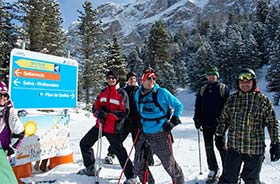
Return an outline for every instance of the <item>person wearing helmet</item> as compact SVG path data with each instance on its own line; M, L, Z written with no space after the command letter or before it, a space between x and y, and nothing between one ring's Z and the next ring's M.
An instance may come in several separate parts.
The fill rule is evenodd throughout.
M128 157L127 150L123 147L121 139L121 135L123 128L124 121L129 113L129 100L126 92L122 88L117 89L118 80L119 80L118 74L116 70L111 70L106 73L106 81L108 86L100 92L93 106L93 114L96 118L96 122L95 126L91 128L81 140L80 143L80 147L82 155L85 168L80 170L77 174L91 176L95 176L96 173L94 152L92 147L99 138L99 128L102 128L102 135L100 136L105 136L108 141L112 147L124 171L126 178L125 184L133 184L138 182L137 177L134 176L133 169L133 165L131 161Z
M219 75L218 69L215 67L209 67L207 71L206 70L206 75L208 82L202 86L196 96L195 105L195 110L193 120L197 129L202 129L203 133L204 142L207 161L209 171L208 176L208 182L216 180L219 176L219 168L217 160L214 149L214 141L216 128L218 124L218 119L222 110L223 106L227 99L229 95L229 89L225 84L218 81ZM216 147L218 150L223 164L225 158L226 152L224 146L220 146L216 144Z
M19 147L24 137L24 128L21 122L16 113L15 109L13 108L13 104L8 93L8 89L5 83L1 81L0 82L0 140L1 148L6 152L7 156L9 156L15 153L15 152Z
M220 122L216 131L216 136L220 138L221 142L226 131L228 131L227 136L227 155L225 160L223 173L219 180L219 184L237 183L239 176L247 184L260 184L260 175L262 164L264 159L265 145L265 133L264 128L267 127L271 141L270 148L271 161L277 161L280 157L280 149L278 129L278 122L274 110L270 101L265 95L258 90L257 83L257 78L255 73L252 69L244 68L239 73L237 77L237 92L231 95L225 104L220 117ZM242 171L240 175L240 170L243 163Z

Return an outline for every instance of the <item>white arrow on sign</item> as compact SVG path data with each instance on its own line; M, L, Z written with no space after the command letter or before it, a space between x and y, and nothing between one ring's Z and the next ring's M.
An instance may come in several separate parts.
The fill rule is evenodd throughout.
M23 73L19 71L21 70L17 69L15 71L15 75L18 76L21 74Z
M18 84L22 83L17 80L19 79L16 79L12 82L16 85L14 86L18 86Z
M73 92L71 95L72 99L76 96L75 95Z

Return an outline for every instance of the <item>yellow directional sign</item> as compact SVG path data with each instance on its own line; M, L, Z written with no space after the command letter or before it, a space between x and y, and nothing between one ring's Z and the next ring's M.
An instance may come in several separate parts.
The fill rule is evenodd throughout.
M54 70L54 64L47 63L31 60L19 59L21 60L17 60L15 63L21 67L27 68L40 70L51 71L53 72Z

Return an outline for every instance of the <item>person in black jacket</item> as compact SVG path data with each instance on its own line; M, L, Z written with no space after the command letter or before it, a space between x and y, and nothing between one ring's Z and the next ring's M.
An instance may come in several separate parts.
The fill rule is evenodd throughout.
M216 158L214 150L214 137L217 125L218 125L219 121L218 119L222 110L224 104L229 95L229 91L228 87L224 84L217 81L219 77L218 71L216 67L210 67L206 72L208 83L202 86L197 94L195 104L195 111L193 120L194 120L196 129L200 129L202 127L205 146L208 168L210 171L208 175L208 179L211 180L216 179L219 175L219 169ZM216 143L216 146L219 151L221 158L223 164L226 152L223 146L218 146Z
M138 86L136 75L136 73L132 71L128 73L126 77L127 81L127 85L123 89L127 92L129 99L130 112L128 116L125 121L123 129L122 138L122 142L124 142L128 135L131 133L133 143L136 138L140 123L139 115L138 114L136 104L134 99L134 95L136 91L139 87ZM108 164L113 164L113 160L115 156L114 153L113 147L111 146L109 146L107 155L105 158L105 163Z

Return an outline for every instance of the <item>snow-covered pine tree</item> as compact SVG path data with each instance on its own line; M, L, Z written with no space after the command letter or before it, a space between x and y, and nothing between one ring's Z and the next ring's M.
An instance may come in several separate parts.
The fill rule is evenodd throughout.
M174 43L171 35L166 28L163 22L161 21L156 21L152 26L148 40L148 61L144 61L144 62L147 67L148 63L154 69L158 76L157 82L163 87L167 88L169 90L173 93L175 92L176 86L176 80L177 82L176 75L174 69L174 54L176 53L172 53L172 48Z
M120 87L122 87L125 85L126 79L127 70L126 72L127 61L124 58L121 53L121 49L119 41L117 36L115 35L113 35L113 41L110 46L109 51L107 63L107 68L110 69L114 69L118 71L119 77L120 82L119 80Z
M0 1L0 52L0 80L6 82L4 83L8 84L9 76L9 69L10 53L12 49L16 47L16 43L18 35L15 26L11 23L13 18L12 10L12 6L8 3L3 3L5 2Z
M280 26L279 26L277 31L276 32L276 36L274 41L271 47L269 55L269 66L268 71L266 76L266 80L268 81L267 87L268 91L273 92L275 92L274 97L274 104L277 105L278 105L280 97L280 62L279 64L280 58Z
M83 5L83 11L78 11L80 15L79 14L78 23L79 21L77 35L79 36L80 40L79 50L80 54L79 56L80 72L83 74L79 81L80 81L80 85L82 89L85 89L85 101L87 105L94 100L89 97L95 97L99 93L104 81L103 82L105 70L104 63L101 59L103 57L100 57L101 53L99 38L101 34L102 29L101 28L101 24L96 20L96 16L97 12L93 8L92 3L86 0Z

